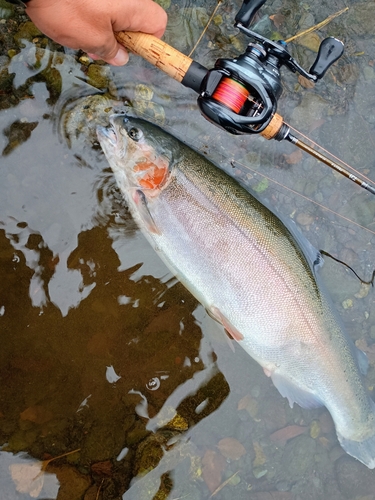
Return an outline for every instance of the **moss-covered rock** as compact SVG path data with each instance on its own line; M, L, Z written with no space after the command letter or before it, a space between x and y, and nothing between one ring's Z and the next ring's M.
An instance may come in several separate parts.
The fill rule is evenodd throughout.
M14 6L6 1L7 0L0 0L0 19L8 19L12 17L13 17L15 10Z
M88 83L93 86L99 89L107 88L108 86L110 77L109 72L110 71L108 66L104 66L97 64L91 64L88 68L87 77L88 75Z
M34 38L42 35L42 32L30 21L28 21L20 25L18 32L14 35L14 39L17 44L20 48L25 46L22 41L26 40L31 42Z

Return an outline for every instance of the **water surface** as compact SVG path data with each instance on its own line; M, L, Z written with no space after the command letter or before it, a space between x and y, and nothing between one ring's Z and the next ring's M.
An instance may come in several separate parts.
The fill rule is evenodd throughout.
M258 137L234 137L213 127L199 115L194 94L135 56L124 69L87 63L80 53L66 52L41 35L27 32L19 9L0 26L3 42L0 77L0 318L1 338L0 361L0 464L1 498L138 499L222 499L289 500L374 498L374 474L341 451L327 410L291 409L256 363L237 347L232 352L226 339L217 332L199 304L171 275L146 242L129 215L94 134L95 123L106 123L111 112L131 103L137 111L192 145L257 191L260 197L286 218L293 218L312 244L347 262L368 280L374 265L375 198L313 159L297 153L291 144L270 142ZM300 2L271 0L260 11L255 27L262 35L287 38L349 5L350 10L317 33L322 38L331 34L345 41L346 53L314 88L305 88L290 71L283 70L284 93L278 107L287 122L374 180L375 33L370 22L375 11L373 2ZM371 391L375 383L374 362L375 321L372 289L364 286L344 267L327 259L321 272L351 336L369 354L370 366L367 383ZM223 2L193 57L208 67L219 57L233 57L246 47L246 40L233 29L233 20L240 4L236 2ZM171 2L166 40L184 53L190 52L216 2ZM294 56L307 70L314 61L315 52L298 43L289 45Z

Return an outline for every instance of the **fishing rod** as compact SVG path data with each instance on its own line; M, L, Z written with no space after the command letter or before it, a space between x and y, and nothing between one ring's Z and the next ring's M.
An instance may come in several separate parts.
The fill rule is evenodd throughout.
M285 65L290 71L299 73L308 80L315 82L322 78L331 65L340 58L344 50L343 42L333 37L328 37L321 42L316 60L307 73L288 52L286 43L281 40L276 42L248 29L256 13L267 0L245 0L235 18L234 26L252 40L248 45L244 53L233 59L218 59L212 69L208 69L196 61L180 52L152 35L136 32L115 32L118 42L135 54L139 55L171 77L199 94L197 102L203 116L210 122L234 135L247 134L258 134L267 139L286 140L317 159L373 194L375 194L375 187L347 170L340 164L326 157L292 134L289 127L277 112L277 104L283 90L281 82L280 68Z

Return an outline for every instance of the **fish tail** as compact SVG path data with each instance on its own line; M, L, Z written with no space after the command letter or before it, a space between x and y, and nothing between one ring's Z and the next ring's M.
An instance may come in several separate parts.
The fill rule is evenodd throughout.
M338 433L337 434L340 443L342 447L347 453L355 458L371 469L375 469L375 404L371 399L371 404L372 414L369 415L373 418L372 419L373 434L361 441L352 440L352 439L344 437Z

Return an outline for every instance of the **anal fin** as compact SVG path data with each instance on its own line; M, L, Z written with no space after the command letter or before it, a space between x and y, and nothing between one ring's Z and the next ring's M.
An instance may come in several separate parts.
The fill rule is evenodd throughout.
M271 374L271 378L275 386L283 397L285 397L288 399L290 407L293 407L293 404L296 403L303 408L310 409L319 407L324 406L319 397L312 393L300 388L291 382L281 375L274 372Z

